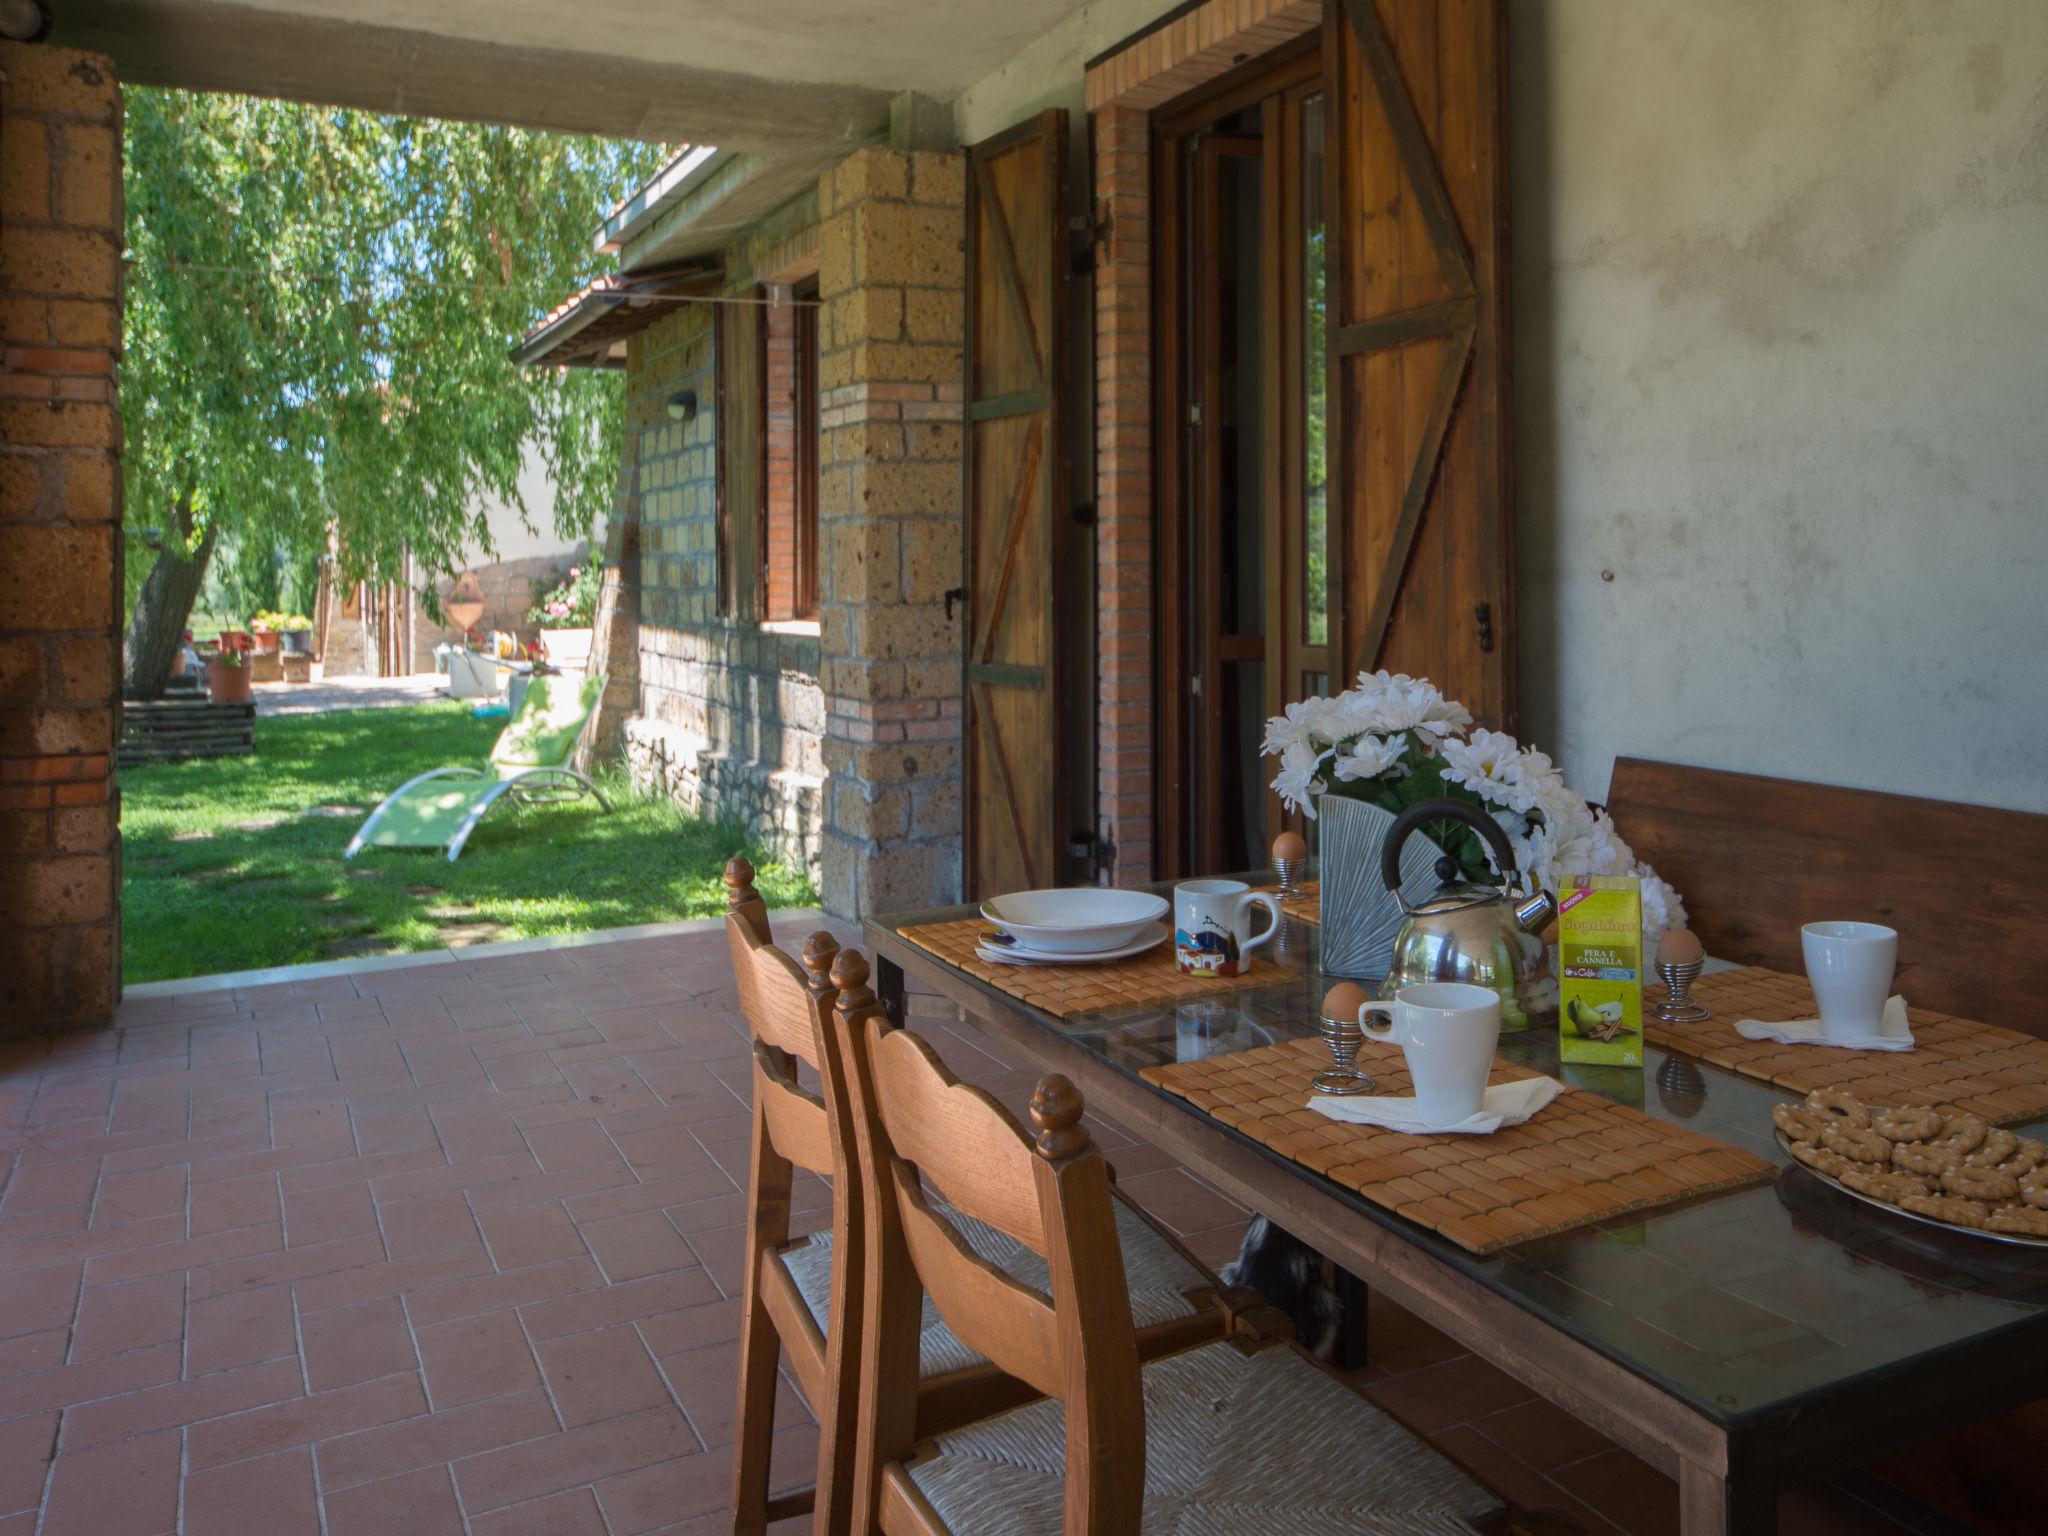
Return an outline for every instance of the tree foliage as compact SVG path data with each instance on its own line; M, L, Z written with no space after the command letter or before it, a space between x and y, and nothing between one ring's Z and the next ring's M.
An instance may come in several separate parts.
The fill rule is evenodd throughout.
M526 509L516 482L526 444L537 447L554 482L556 524L565 537L587 533L611 498L619 440L620 385L615 375L515 369L506 350L535 317L608 265L589 240L595 216L659 164L658 147L222 95L134 88L126 92L127 279L122 400L130 529L162 530L168 556L197 550L208 529L244 548L276 548L292 559L325 549L335 526L345 577L396 578L407 550L428 570L450 570L467 547L490 547L482 507L486 496Z

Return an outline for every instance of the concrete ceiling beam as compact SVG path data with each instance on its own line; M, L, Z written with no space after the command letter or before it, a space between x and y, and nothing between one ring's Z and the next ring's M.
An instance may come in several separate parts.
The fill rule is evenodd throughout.
M547 130L775 153L854 143L888 132L891 93L859 87L788 82L585 50L509 44L205 0L52 0L57 19L51 42L108 54L124 83L226 91L392 113L500 123Z

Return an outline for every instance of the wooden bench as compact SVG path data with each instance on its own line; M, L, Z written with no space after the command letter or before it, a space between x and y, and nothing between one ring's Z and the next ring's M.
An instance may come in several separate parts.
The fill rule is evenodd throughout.
M123 703L122 734L117 753L117 766L131 766L145 762L231 755L249 755L255 750L253 729L256 706L252 703L213 703L202 695Z
M1900 931L1899 989L1909 1003L2048 1037L2040 958L2048 930L2048 816L1623 757L1616 763L1607 804L1622 837L1683 894L1694 930L1712 955L1800 975L1804 970L1799 931L1804 922L1833 918L1881 922Z
M1899 990L1911 1004L2048 1036L2048 1007L2043 1004L2042 954L2048 935L2048 816L1627 758L1617 761L1607 803L1620 835L1682 893L1693 929L1714 956L1803 975L1800 924L1829 917L1881 922L1900 931ZM2048 1399L1886 1457L1870 1470L1975 1531L2016 1535L2041 1528L2037 1489L2040 1447L2048 1442Z

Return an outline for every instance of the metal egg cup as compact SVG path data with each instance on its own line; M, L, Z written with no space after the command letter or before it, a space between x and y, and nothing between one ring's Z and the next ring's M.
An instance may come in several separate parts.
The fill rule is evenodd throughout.
M1325 1019L1321 1020L1321 1033L1336 1065L1315 1074L1311 1086L1316 1093L1337 1096L1368 1094L1375 1090L1376 1084L1370 1076L1358 1070L1356 1060L1365 1037L1357 1019Z
M1296 859L1273 859L1280 896L1286 900L1300 896L1309 876L1310 860L1306 856Z
M1690 998L1689 990L1704 968L1704 960L1695 960L1679 964L1658 963L1654 968L1667 988L1667 997L1649 1010L1653 1017L1668 1022L1699 1022L1713 1017L1708 1009Z

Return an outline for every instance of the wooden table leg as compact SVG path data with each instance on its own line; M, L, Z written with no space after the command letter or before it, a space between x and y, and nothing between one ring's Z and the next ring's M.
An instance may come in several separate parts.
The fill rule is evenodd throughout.
M1777 1489L1769 1479L1751 1475L1737 1482L1685 1460L1679 1474L1681 1536L1774 1536L1777 1528Z
M901 965L885 956L877 955L873 976L877 1000L892 1025L900 1028L906 1024L905 978Z
M1355 1369L1368 1364L1369 1344L1369 1286L1339 1264L1335 1269L1340 1310L1333 1362L1339 1369Z

